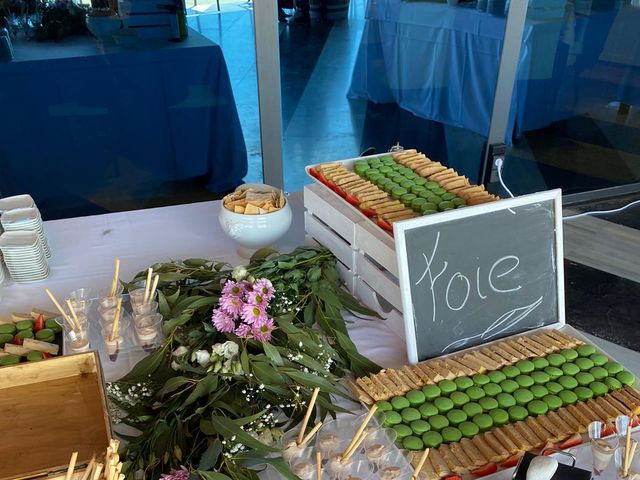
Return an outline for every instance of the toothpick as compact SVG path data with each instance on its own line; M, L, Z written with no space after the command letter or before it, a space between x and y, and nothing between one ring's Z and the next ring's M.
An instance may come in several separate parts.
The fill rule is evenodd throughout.
M367 435L366 433L362 432L356 442L351 448L350 450L345 451L341 458L341 463L344 463L349 460L352 455L359 450L360 447Z
M89 462L83 475L80 480L88 480L95 465L96 458L95 454L94 454Z
M70 299L66 299L66 303L71 313L74 323L77 328L78 331L81 331L81 327L77 317L77 315L72 305L72 303Z
M418 476L418 475L427 459L430 451L431 450L427 448L423 453L411 477L411 480L417 480Z
M303 446L307 444L315 434L320 428L322 426L322 422L318 422L312 429L303 439L299 446Z
M374 404L368 413L360 426L349 444L343 453L343 456L347 454L354 446L358 441L364 430L371 419L377 410L378 407L377 404Z
M309 420L313 412L315 403L320 390L317 386L314 390L310 401L300 430L298 435L297 444L299 445L302 443L305 431Z
M152 300L155 294L158 284L159 279L159 275L157 274L153 277L153 281L149 296L145 305L150 303Z
M119 279L120 261L119 258L116 258L115 265L115 269L114 273L109 294L109 297L113 297L115 294L117 288L117 284Z
M153 269L149 266L145 284L145 288L143 300L143 304L146 304L147 302L150 291L152 275L153 273Z
M113 324L109 339L111 342L115 341L118 335L118 331L121 313L122 301L122 297L118 297Z
M64 319L68 324L70 326L71 330L75 330L75 326L71 319L69 317L60 304L47 287L45 291L60 313Z
M316 472L317 480L321 480L321 473L322 475L321 468L321 453L322 452L318 451L316 453Z
M103 465L102 463L98 463L96 466L94 471L93 474L92 480L99 480L100 478L100 474L101 474L103 469Z
M65 476L65 480L71 480L75 467L78 455L78 451L72 453L68 468Z

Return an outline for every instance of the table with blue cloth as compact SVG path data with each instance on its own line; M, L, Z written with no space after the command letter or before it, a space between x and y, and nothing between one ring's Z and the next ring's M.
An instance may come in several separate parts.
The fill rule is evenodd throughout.
M69 37L59 42L14 41L15 61L0 65L0 166L0 194L4 196L28 192L40 203L61 191L90 196L108 182L117 186L134 185L134 179L156 183L178 181L197 177L205 181L209 191L224 192L238 185L247 172L247 153L225 61L220 46L191 30L185 42L123 48L116 44L103 44L89 36Z
M353 72L348 97L365 99L378 103L394 103L420 117L472 131L484 136L488 135L505 28L505 17L491 15L469 7L419 1L389 0L368 0L365 26ZM617 6L611 1L608 8L583 12L564 0L530 0L504 142L509 144L524 131L542 128L556 121L600 107L614 100L636 103L640 101L640 90L634 86L638 83L637 66L631 62L615 65L625 73L612 76L594 74L596 64L602 66L607 39L618 23L640 10ZM626 29L626 50L637 48L640 41L634 29Z

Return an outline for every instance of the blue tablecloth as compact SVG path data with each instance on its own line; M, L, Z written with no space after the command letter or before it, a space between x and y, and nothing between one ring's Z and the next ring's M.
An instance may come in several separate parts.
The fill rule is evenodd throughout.
M221 192L236 187L247 173L247 153L223 54L219 46L192 30L186 42L175 44L167 42L144 49L125 49L115 45L98 45L94 38L87 36L71 37L59 43L14 42L15 61L0 65L0 176L0 192L3 196L29 192L40 202L61 190L77 195L93 195L108 182L123 187L146 181L157 183L206 176L208 190Z
M488 134L505 27L505 19L464 7L453 7L446 4L397 0L368 0L365 27L354 68L348 97L365 99L380 103L393 102L421 117L469 130L484 136ZM629 90L628 85L638 80L636 66L627 64L620 66L628 77L593 78L593 66L602 60L603 48L613 24L626 17L622 10L593 11L587 16L573 10L564 0L531 0L524 32L505 141L509 145L513 137L525 131L544 127L555 121L599 107L617 99L632 103L640 101L640 89ZM639 36L627 28L627 48L639 45ZM584 37L586 26L590 29Z

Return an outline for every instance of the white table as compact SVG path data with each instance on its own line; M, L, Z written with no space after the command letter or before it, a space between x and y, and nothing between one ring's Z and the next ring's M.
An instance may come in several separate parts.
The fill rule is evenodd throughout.
M45 229L53 254L51 261L51 276L46 280L30 284L15 284L8 280L0 287L0 316L8 316L13 311L28 311L33 307L54 310L43 290L46 286L59 298L64 298L69 292L82 287L100 288L110 284L116 256L121 259L121 279L128 280L153 263L194 257L213 258L236 265L248 262L236 254L236 246L220 229L217 218L221 203L216 201L45 222ZM408 362L404 342L381 321L372 321L350 318L349 331L359 350L369 358L385 367L398 367ZM294 192L290 197L294 218L291 230L278 246L284 253L305 242L303 219L302 195ZM593 342L636 373L640 373L640 354L590 336ZM591 460L588 448L578 448L580 467L589 468ZM615 471L610 468L600 480L615 479ZM108 379L116 379L115 372L104 369ZM509 472L499 474L499 478L509 478Z

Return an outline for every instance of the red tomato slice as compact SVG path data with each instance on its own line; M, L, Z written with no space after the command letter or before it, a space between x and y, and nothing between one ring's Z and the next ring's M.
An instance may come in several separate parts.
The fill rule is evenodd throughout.
M576 434L570 437L559 445L559 449L563 450L568 449L574 447L583 443L583 440L581 435L580 434Z
M391 224L390 224L386 221L380 218L378 218L376 224L381 228L389 232L393 232L393 228Z
M543 448L541 450L543 456L548 456L553 454L555 452L549 451L544 451L547 449L558 449L558 446L551 442L547 442Z
M15 335L12 341L12 344L17 345L22 345L22 340L16 335Z
M481 477L495 473L497 470L497 465L494 463L490 463L478 469L471 472L473 475L477 477Z
M375 216L375 212L374 210L369 208L364 208L366 209L362 209L362 213L363 212L365 216L370 217L371 217Z
M34 330L37 332L43 329L44 329L45 324L44 317L41 313L36 319L34 323Z
M446 477L445 476L445 480L462 480L462 477L461 477L457 475L450 475Z
M347 195L339 186L335 185L333 187L334 191L341 197L345 199Z
M505 469L510 468L516 466L522 457L524 453L518 453L511 456L505 460L500 464L500 469Z
M312 167L312 168L309 169L309 174L315 178L319 179L320 175L316 169Z
M604 429L602 433L602 436L605 437L612 435L614 435L616 432L615 425L611 424L607 424Z
M51 354L47 353L48 352L43 352L43 358L46 359L51 358Z
M633 416L635 417L632 417L632 420L631 425L633 429L639 425L640 425L640 420L637 416Z
M360 201L355 197L349 194L346 194L345 197L346 201L351 204L355 206L359 206L360 205Z

